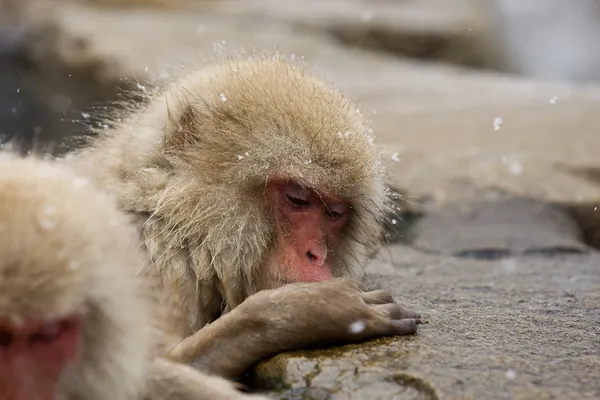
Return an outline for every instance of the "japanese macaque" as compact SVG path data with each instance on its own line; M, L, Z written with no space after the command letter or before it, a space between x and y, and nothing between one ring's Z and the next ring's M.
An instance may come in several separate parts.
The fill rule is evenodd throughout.
M149 261L144 273L158 283L160 300L159 317L168 336L163 348L165 357L223 377L237 378L256 362L282 351L316 345L353 342L381 336L414 333L420 321L419 315L398 305L387 290L365 292L355 280L365 254L378 246L384 217L391 203L377 149L373 146L370 126L354 105L338 91L280 57L233 60L212 65L182 77L163 90L149 96L148 102L111 122L114 128L94 139L90 146L67 157L68 162L117 197L121 209L136 216Z
M155 329L152 313L153 306L150 288L145 278L137 273L145 260L140 250L138 234L132 222L118 211L113 201L69 170L48 162L0 152L0 400L96 400L175 399L179 400L244 399L251 397L237 391L233 385L221 378L206 376L188 366L154 357L160 331Z

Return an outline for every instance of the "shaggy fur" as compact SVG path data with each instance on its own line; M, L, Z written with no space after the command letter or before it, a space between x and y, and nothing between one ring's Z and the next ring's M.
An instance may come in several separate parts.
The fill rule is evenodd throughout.
M128 219L118 212L113 201L92 187L87 180L49 162L30 158L22 159L10 154L0 153L0 318L21 318L48 319L75 312L84 314L83 335L83 350L78 361L70 366L61 382L61 399L126 400L138 398L146 374L153 339L151 315L146 302L141 299L144 294L143 280L136 275L143 263L138 244L138 235ZM32 399L35 398L35 383L32 382Z
M121 208L139 217L141 234L151 260L147 273L156 278L162 286L162 316L166 329L180 339L193 333L224 311L234 308L250 295L264 288L261 268L266 258L275 249L273 226L264 197L264 190L271 179L289 178L307 187L343 197L354 209L335 257L334 276L351 275L364 259L365 251L376 245L381 237L381 220L390 207L389 194L384 184L384 172L372 140L370 127L356 107L338 91L281 58L275 57L232 61L216 64L188 74L157 93L149 95L144 105L111 122L114 128L98 137L89 148L80 151L67 160L117 196Z

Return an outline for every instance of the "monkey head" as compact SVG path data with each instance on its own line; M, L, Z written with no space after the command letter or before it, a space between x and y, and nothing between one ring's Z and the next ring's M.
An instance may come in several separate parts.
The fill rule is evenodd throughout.
M29 158L23 159L7 154L0 154L0 288L0 399L26 400L134 398L143 377L149 349L150 313L139 299L141 289L135 276L135 267L141 263L136 234L109 199L90 187L87 181L48 162Z
M199 281L211 279L222 284L222 295L229 307L234 307L254 292L292 282L324 280L353 273L362 259L364 250L377 244L381 233L381 220L390 204L378 151L372 144L371 128L357 108L338 91L281 58L275 57L220 63L189 74L149 100L143 109L121 122L111 138L95 146L96 153L105 158L100 164L110 167L111 185L116 185L124 209L149 216L144 226L160 225L151 235L162 234L163 247L150 257L165 257L184 250L192 264L191 271Z

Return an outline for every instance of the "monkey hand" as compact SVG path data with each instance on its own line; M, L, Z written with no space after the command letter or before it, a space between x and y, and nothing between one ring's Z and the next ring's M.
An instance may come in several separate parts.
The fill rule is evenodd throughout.
M188 363L205 372L233 379L239 377L256 362L281 352L317 345L355 342L376 337L414 333L421 322L419 314L398 305L388 290L363 291L359 283L346 279L334 279L323 282L289 284L279 288L261 291L249 297L239 306L170 349L166 356L173 360Z
M241 305L239 311L264 323L267 330L265 334L273 336L282 351L321 344L354 342L383 336L400 335L414 333L421 322L420 315L397 304L389 290L364 291L358 282L347 279L334 279L323 282L289 284L277 289L262 291L250 297Z

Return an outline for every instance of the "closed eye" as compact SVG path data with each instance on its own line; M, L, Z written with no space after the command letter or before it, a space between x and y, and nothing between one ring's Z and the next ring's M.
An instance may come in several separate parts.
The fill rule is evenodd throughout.
M343 215L337 212L333 211L331 211L327 210L325 213L326 216L331 219L337 219Z
M311 204L307 201L299 198L293 197L289 195L286 195L287 199L296 207L307 206Z
M344 214L334 211L332 211L328 209L327 208L325 216L326 215L329 218L334 220L339 218Z
M347 212L349 208L346 205L342 204L334 204L328 207L327 208L325 214L326 217L332 220L336 220L342 217Z

